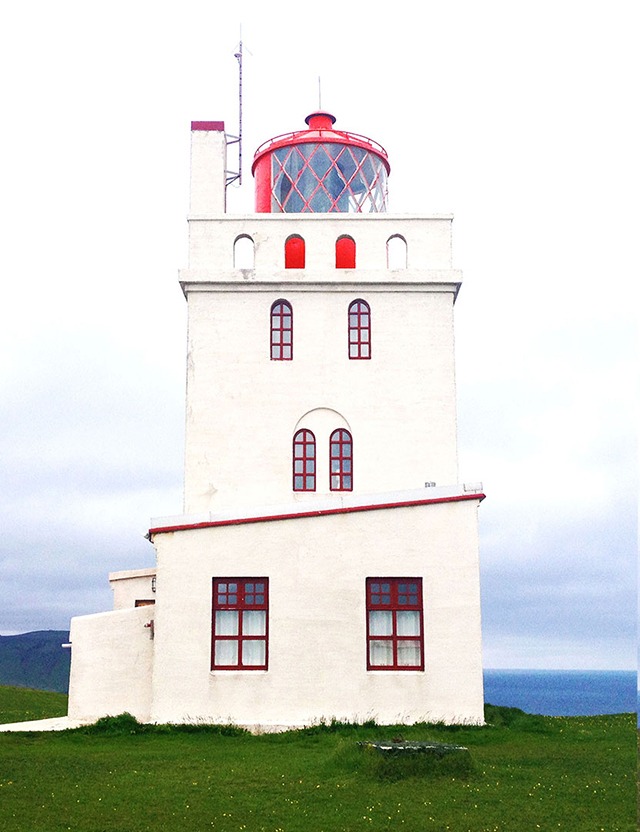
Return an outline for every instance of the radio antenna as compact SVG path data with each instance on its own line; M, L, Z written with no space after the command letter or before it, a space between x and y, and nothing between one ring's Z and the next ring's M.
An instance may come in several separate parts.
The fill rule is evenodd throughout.
M243 51L242 32L241 34L238 51L234 55L238 62L239 77L238 84L238 137L227 136L227 144L238 143L238 172L234 173L230 171L227 171L226 185L237 181L239 187L242 183L242 114L243 70L242 62L243 60Z
M322 111L321 90L321 78L322 77L318 76L318 102L319 100L318 109Z

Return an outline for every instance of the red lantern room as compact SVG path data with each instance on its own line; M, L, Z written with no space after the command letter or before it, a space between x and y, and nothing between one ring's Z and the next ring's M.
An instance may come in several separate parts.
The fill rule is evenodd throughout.
M333 129L335 117L325 112L314 112L306 118L308 129L277 136L262 144L255 153L252 169L256 186L256 211L260 213L327 213L331 212L354 213L370 213L385 212L387 207L387 179L390 169L387 154L382 146L363 136Z

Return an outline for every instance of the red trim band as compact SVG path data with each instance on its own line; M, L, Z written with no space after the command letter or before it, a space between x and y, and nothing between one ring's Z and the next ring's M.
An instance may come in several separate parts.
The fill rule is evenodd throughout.
M317 510L286 514L270 515L203 522L151 528L148 532L149 536L162 533L244 524L323 516L406 507L471 500L483 500L486 495L480 492L456 496L378 504Z

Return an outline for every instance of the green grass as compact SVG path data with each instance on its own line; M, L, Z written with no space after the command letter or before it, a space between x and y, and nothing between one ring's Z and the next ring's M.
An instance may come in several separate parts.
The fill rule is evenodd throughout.
M575 718L534 717L517 710L487 707L488 727L451 727L431 725L385 727L329 724L283 734L252 736L236 728L149 728L121 716L88 729L58 733L0 734L0 828L5 832L117 832L202 830L264 832L352 832L359 830L430 830L460 832L523 832L561 830L580 832L631 832L636 829L635 787L636 727L634 715ZM443 757L441 761L390 761L357 746L358 741L400 736L407 740L432 740L467 746L469 755Z
M0 724L36 720L67 715L67 696L64 694L18 687L0 686Z

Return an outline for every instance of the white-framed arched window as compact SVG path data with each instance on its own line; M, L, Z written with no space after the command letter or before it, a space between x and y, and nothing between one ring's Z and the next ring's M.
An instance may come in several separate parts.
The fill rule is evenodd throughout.
M233 264L235 269L254 269L254 257L255 251L253 239L249 235L243 234L237 237L234 242L233 257Z
M396 234L388 238L387 243L387 268L392 270L407 269L407 244L405 239L402 235Z

